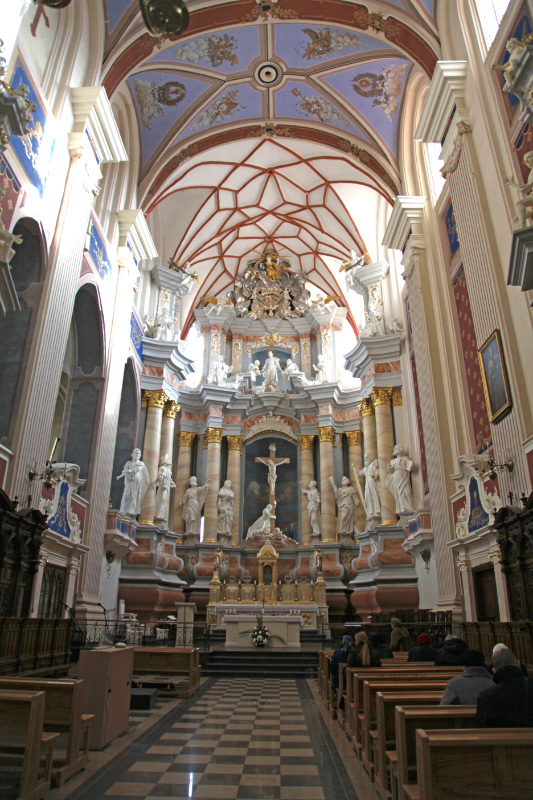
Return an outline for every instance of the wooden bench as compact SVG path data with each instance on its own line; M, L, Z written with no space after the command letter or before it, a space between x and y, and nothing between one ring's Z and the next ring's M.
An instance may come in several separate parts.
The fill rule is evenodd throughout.
M133 678L134 685L139 687L152 686L176 690L179 695L189 697L199 689L200 681L199 648L134 647Z
M83 680L57 679L6 678L2 677L0 681L0 689L6 690L44 692L45 698L44 727L47 731L62 734L66 740L65 755L63 759L55 758L52 770L52 778L55 785L60 786L71 777L87 767L88 761L89 731L93 714L82 714L82 702Z
M448 679L440 680L433 679L425 680L417 676L416 680L400 682L396 681L392 682L382 680L376 681L363 681L363 712L361 736L362 737L361 760L364 767L372 780L374 779L375 765L374 761L373 744L374 740L377 736L376 697L377 692L390 692L403 693L411 691L420 691L439 692L443 693ZM372 731L376 731L375 737L372 736Z
M325 650L319 652L319 665L318 672L319 692L325 702L327 703L329 692L330 677L329 673L329 669L331 658L334 654L334 650Z
M396 800L405 800L404 785L416 784L417 780L416 753L416 729L434 730L457 729L463 729L471 727L474 721L476 712L476 706L459 705L445 706L422 706L414 707L407 704L407 695L405 695L400 704L395 707L395 728L396 750L394 756L388 753L391 782L392 797Z
M389 778L389 760L392 759L391 753L396 752L396 740L395 711L398 704L409 706L438 706L443 693L439 690L435 692L422 691L416 692L409 691L400 693L396 692L377 692L376 698L377 735L374 741L375 782L377 791L382 800L392 800L392 789Z
M3 782L7 775L16 772L20 774L19 800L44 800L50 787L53 750L58 734L52 733L42 733L45 710L45 692L14 691L0 690L0 773ZM40 775L41 759L44 759L44 767ZM14 788L12 782L8 788ZM0 797L3 791L0 787Z
M506 729L434 730L418 730L416 734L418 781L417 787L408 787L405 796L410 800L507 800L531 800L533 788L533 729Z

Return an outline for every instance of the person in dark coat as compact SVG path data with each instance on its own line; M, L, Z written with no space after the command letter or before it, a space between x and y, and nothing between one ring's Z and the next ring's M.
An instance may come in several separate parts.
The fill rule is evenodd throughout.
M487 689L480 694L477 701L477 711L473 727L485 728L498 727L533 727L533 678L524 677L514 653L505 647L493 653L492 662L494 673L493 681L495 685Z
M426 633L422 633L417 638L417 645L410 650L408 654L408 662L434 662L437 654L437 652L434 648L430 646L431 641L430 636Z
M342 639L341 647L336 650L330 661L330 666L331 686L336 691L339 685L339 663L346 663L350 652L354 645L354 641L351 635L344 635Z
M464 661L465 669L464 674L450 679L448 682L440 702L441 705L475 705L480 694L493 686L491 674L485 665L485 655L481 652L470 648L464 652Z
M399 618L393 617L391 620L391 624L392 630L390 644L391 649L396 652L407 652L412 648L412 643L409 632L404 626L402 622Z
M381 667L381 661L378 653L369 643L367 633L363 631L357 634L355 638L355 645L348 656L347 667Z
M370 644L377 652L381 660L382 659L393 659L393 652L389 645L387 644L385 635L383 634L376 633L370 635L369 640Z
M464 653L468 650L467 644L461 639L450 634L446 639L442 647L437 652L435 660L435 666L463 666Z

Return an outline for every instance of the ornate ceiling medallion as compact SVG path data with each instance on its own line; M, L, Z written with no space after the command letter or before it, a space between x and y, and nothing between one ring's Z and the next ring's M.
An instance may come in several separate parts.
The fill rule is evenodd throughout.
M262 88L268 88L279 84L283 76L282 68L274 62L269 61L259 65L254 71L254 81Z

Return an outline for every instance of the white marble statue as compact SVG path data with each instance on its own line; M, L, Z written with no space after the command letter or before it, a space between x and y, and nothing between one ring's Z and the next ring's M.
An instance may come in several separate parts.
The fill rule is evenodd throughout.
M381 516L381 509L379 493L379 471L378 460L373 458L369 453L365 453L364 466L362 470L357 473L365 478L365 483L364 498L368 517Z
M144 463L141 459L141 451L136 447L131 454L131 459L125 464L122 472L117 478L117 480L124 478L124 489L120 509L121 512L133 517L137 516L140 512L142 501L150 483L148 471Z
M321 574L323 569L323 552L322 548L318 548L314 550L313 559L315 572Z
M329 383L328 367L325 356L321 353L318 357L318 364L313 366L314 371L317 373L317 379L318 383Z
M252 384L255 384L257 377L261 374L260 361L256 360L251 362L248 368L249 374L250 372L251 380Z
M156 502L155 519L166 521L168 520L167 507L170 489L176 486L172 478L172 464L167 453L159 468L156 483Z
M341 486L337 488L332 477L329 479L334 492L338 510L337 525L337 532L342 535L352 535L359 532L356 526L356 519L357 507L359 503L354 488L352 487L348 478L344 476L341 481Z
M248 529L247 534L247 538L256 533L268 533L270 530L270 523L271 519L276 519L275 514L272 514L272 506L269 502L263 510L261 515Z
M387 479L387 485L395 500L396 506L396 513L400 515L406 513L413 512L413 503L410 474L413 466L412 462L401 445L396 445L393 450L393 457L388 465L388 472L390 473Z
M527 46L517 38L511 37L506 44L506 49L509 54L509 59L504 65L496 64L492 65L492 69L503 72L504 82L504 91L512 93L514 86L516 75L522 55Z
M286 366L284 371L283 371L285 375L303 375L297 364L292 359L288 358L286 362Z
M208 376L208 383L212 385L225 386L227 385L227 378L231 371L231 366L225 363L223 356L219 356L216 362L215 361Z
M199 536L200 532L201 512L208 490L210 481L207 479L205 484L202 488L197 485L197 478L193 475L189 480L189 487L185 492L182 499L178 504L182 509L182 517L185 524L185 536L191 535Z
M533 151L528 151L523 158L523 162L527 167L530 170L526 184L519 184L512 178L506 178L505 181L508 185L511 185L524 194L522 198L516 201L516 206L518 217L518 230L527 227L527 218L533 216Z
M231 480L226 480L218 493L218 510L217 533L226 536L230 536L234 517L234 493L231 487Z
M308 514L313 536L321 536L321 517L320 510L321 500L316 481L310 481L308 490L306 489L302 483L301 487L302 493L307 499L307 512Z
M264 377L264 387L265 391L279 391L278 384L278 372L282 369L278 358L274 356L272 351L268 351L267 359L263 368L262 373Z

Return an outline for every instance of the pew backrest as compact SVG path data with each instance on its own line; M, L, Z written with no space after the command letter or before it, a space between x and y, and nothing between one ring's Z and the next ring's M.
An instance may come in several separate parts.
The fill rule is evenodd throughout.
M133 673L139 675L152 673L166 676L187 674L194 677L199 668L199 650L195 648L172 648L158 647L154 648L142 647L134 647Z
M45 706L45 692L19 691L13 691L0 689L0 752L6 748L24 748L24 758L20 783L21 789L21 794L37 785L38 770L41 750L41 743Z

